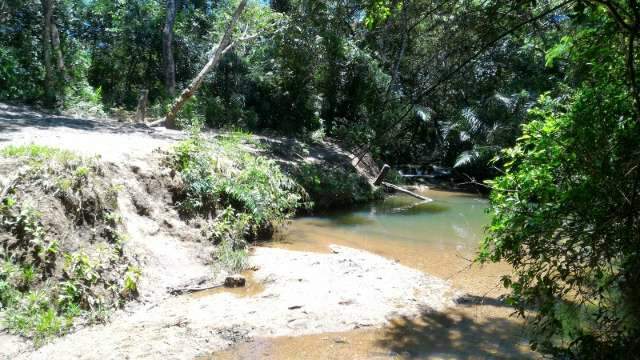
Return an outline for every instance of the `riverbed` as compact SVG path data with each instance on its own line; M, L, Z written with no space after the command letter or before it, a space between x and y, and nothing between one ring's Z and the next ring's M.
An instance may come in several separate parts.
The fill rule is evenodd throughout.
M472 262L489 220L486 210L488 203L484 198L462 193L429 190L422 193L434 200L423 203L405 195L392 196L382 201L352 210L296 219L267 246L297 251L329 253L331 243L368 251L437 277L450 281L457 290L464 294L456 305L440 312L426 311L418 317L391 318L387 326L380 329L360 329L339 333L327 333L295 337L259 338L214 355L216 359L247 359L268 358L279 359L320 358L324 359L451 358L479 359L490 358L535 358L539 356L529 350L521 321L510 316L513 310L502 301L505 294L499 279L511 271L507 264L478 265Z

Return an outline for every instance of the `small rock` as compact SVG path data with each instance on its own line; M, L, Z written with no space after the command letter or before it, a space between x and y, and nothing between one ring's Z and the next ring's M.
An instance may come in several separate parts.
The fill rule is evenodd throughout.
M172 229L176 226L171 222L170 223L167 219L163 220L162 224L165 228Z
M231 288L244 287L246 283L246 279L242 276L238 275L227 276L224 282L224 286L228 288Z

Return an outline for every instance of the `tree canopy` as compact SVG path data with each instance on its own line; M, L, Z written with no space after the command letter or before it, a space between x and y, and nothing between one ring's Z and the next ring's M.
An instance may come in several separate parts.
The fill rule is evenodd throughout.
M544 0L540 1L410 0L291 0L249 1L236 22L229 22L240 0L39 0L7 0L0 3L0 100L25 102L51 108L107 113L114 109L135 110L141 90L147 90L153 117L166 117L174 98L198 79L198 87L178 106L177 125L241 128L254 131L271 130L294 136L334 138L356 154L371 153L375 159L392 164L427 164L451 167L456 181L477 184L484 180L490 193L492 221L478 256L481 261L507 261L515 267L515 275L503 282L512 292L509 302L532 323L534 344L543 350L563 356L595 358L608 354L631 357L638 350L640 298L637 285L640 274L640 97L637 74L640 5L634 0ZM200 80L196 77L214 56L220 56Z

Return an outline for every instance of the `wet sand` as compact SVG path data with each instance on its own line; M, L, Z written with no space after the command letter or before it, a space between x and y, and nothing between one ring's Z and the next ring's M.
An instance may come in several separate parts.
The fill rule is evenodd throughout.
M455 307L436 313L427 311L415 318L396 318L391 320L388 325L380 329L361 329L340 333L328 333L296 337L259 338L210 357L218 359L394 359L398 358L419 359L475 359L498 358L539 358L539 354L529 351L521 320L510 316L514 311L501 300L505 292L500 283L500 277L510 273L510 267L506 264L479 265L471 262L475 255L475 248L447 242L412 242L378 238L372 234L360 234L343 227L333 227L312 218L296 220L269 246L291 250L327 253L330 245L336 244L364 250L395 260L401 264L450 281L457 290L465 294ZM425 193L437 199L452 197L469 196L464 194L429 191ZM436 238L448 234L436 234Z

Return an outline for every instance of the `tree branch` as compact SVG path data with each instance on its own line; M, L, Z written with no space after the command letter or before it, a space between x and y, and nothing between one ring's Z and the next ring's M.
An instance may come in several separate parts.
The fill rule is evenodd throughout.
M535 16L522 22L511 28L505 31L492 40L486 43L471 56L457 66L451 71L441 78L433 85L413 98L411 104L407 105L407 110L401 115L399 119L383 129L382 133L386 133L393 129L406 119L406 118L415 108L415 102L428 95L448 81L468 65L475 60L498 42L508 36L514 33L526 25L541 19L558 10L572 3L577 0L567 0L551 8L546 10ZM357 163L359 163L366 152L368 152L372 145L371 142L364 147L362 152L358 159Z

